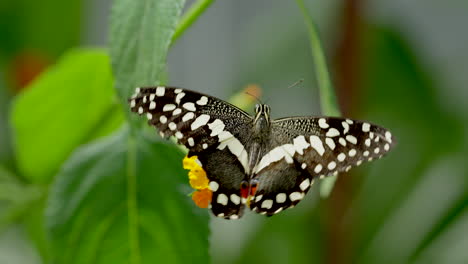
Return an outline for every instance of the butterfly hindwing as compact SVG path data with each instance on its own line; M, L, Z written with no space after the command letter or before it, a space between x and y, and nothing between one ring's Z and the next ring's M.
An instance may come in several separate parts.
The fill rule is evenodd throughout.
M215 216L227 219L235 219L239 218L243 215L244 205L241 200L240 191L241 182L246 178L245 173L242 166L233 154L226 148L225 149L200 152L190 152L189 156L196 155L200 161L205 171L210 182L209 183L210 188L213 193L211 205L211 210Z
M306 194L314 180L312 176L308 172L303 169L301 164L295 160L291 163L282 160L271 164L268 168L261 171L255 178L259 181L255 196L254 196L250 202L250 208L255 212L271 216L284 210L295 206Z

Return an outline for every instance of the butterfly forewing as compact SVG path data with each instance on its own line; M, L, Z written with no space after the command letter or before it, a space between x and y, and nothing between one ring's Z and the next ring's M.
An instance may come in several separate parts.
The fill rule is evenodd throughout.
M260 161L254 172L260 182L252 205L256 212L271 214L280 211L298 203L304 196L315 179L345 171L364 162L380 158L392 148L394 144L391 133L385 129L369 123L349 119L326 117L295 117L276 120L272 122L271 131L270 149Z
M163 137L174 136L180 144L185 145L189 150L189 156L197 156L208 177L213 194L211 207L214 214L219 217L234 219L242 215L243 205L240 201L240 183L246 176L248 154L249 134L244 132L252 128L252 119L247 113L228 103L213 97L189 90L172 87L161 87L136 88L136 94L129 100L132 111L147 117L149 124L155 126Z

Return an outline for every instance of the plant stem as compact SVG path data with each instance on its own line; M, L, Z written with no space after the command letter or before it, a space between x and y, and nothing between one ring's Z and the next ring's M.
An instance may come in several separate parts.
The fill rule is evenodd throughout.
M188 11L184 14L179 23L176 29L172 38L171 45L181 36L186 29L190 27L201 14L215 1L213 0L199 0L193 4L192 5Z
M320 40L317 28L312 19L307 9L304 4L303 0L296 0L304 18L305 23L307 27L311 46L311 50L315 66L319 89L320 91L320 97L321 107L323 114L331 116L340 116L340 113L335 94L333 86L330 79L322 46Z
M329 116L341 116L340 112L332 83L329 74L323 49L320 40L317 28L312 19L303 1L304 0L295 0L302 14L307 27L312 55L314 61L319 90L322 114ZM321 197L328 197L333 187L337 177L335 176L330 176L323 180L320 189Z

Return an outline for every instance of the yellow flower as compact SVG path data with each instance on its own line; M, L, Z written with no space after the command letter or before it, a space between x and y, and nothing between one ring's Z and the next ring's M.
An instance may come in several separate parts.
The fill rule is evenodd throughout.
M209 187L209 181L207 177L206 173L203 169L199 161L197 156L188 157L186 156L183 160L183 168L191 171L188 173L190 185L197 190L192 194L192 198L197 206L203 208L207 208L211 202L212 196L212 192Z
M212 197L212 191L208 189L201 189L203 190L198 190L193 193L192 195L192 199L197 206L201 208L208 208L209 204L211 203Z

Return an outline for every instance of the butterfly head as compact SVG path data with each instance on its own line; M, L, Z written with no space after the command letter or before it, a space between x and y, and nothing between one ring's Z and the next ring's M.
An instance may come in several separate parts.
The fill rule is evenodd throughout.
M256 104L255 109L255 117L254 122L255 126L257 129L257 131L263 131L269 128L270 122L270 108L268 105L264 104Z

